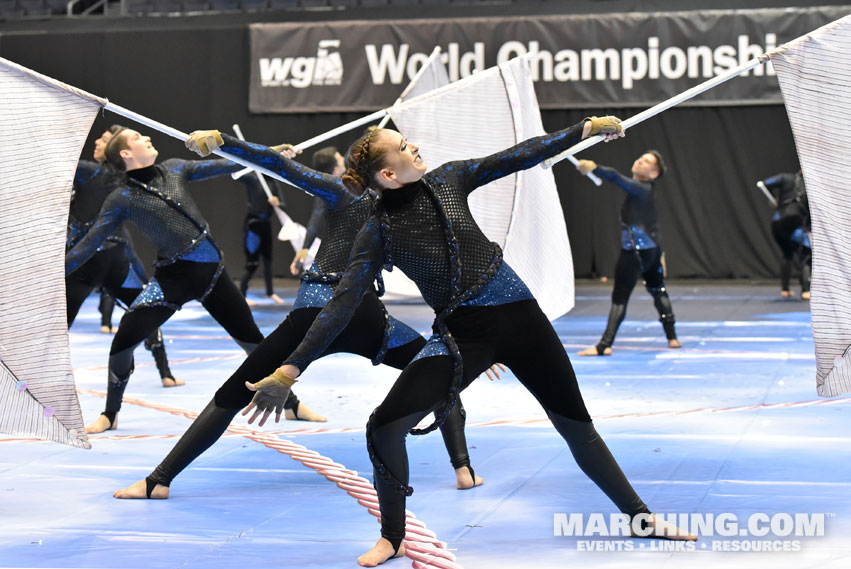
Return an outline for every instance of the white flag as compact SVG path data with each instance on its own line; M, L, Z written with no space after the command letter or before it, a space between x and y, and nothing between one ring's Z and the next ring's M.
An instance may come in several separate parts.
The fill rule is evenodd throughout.
M0 380L0 432L10 435L45 439L88 449L90 444L85 432L70 363L67 328L64 277L64 247L71 188L79 156L96 114L106 102L0 58L0 203L4 204L0 218Z
M508 148L526 139L544 134L533 84L525 60L515 59L420 96L389 109L393 120L405 137L420 146L424 161L435 167L448 161L482 157ZM547 316L552 320L569 311L574 305L574 279L572 258L564 217L551 170L533 168L497 180L471 193L469 202L474 218L487 236L503 247L505 260L527 284Z
M847 16L783 46L769 55L776 71L792 128L807 189L812 219L813 271L811 308L817 367L817 392L823 396L835 396L851 391L851 246L851 189L847 183L851 178L851 80L851 16Z

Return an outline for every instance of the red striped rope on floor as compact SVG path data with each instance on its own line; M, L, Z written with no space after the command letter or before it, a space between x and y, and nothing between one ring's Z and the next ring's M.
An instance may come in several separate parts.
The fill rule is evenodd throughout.
M370 481L360 476L354 471L302 445L280 438L275 434L240 425L231 424L226 431L249 439L288 456L333 482L341 489L351 496L371 514L380 519L380 515L377 494ZM407 556L412 560L412 567L419 569L464 569L456 560L455 555L448 551L446 543L439 540L436 534L432 531L410 511L406 510L406 536L404 542ZM199 416L196 412L171 406L151 403L146 401L132 398L124 398L123 403L136 405L186 417L193 420ZM103 437L109 439L158 438L154 436L140 435L136 436ZM95 391L77 389L78 393L105 397L107 393Z

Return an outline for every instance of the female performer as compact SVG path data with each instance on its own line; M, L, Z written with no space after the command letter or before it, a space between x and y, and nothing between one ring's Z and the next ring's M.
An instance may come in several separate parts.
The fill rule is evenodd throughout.
M326 220L326 229L312 266L302 274L302 281L292 310L276 330L266 337L229 379L219 388L214 397L163 461L147 478L113 494L117 498L141 498L168 499L171 481L196 458L218 440L238 412L251 401L253 393L246 385L246 380L256 381L273 373L302 341L316 318L337 288L346 265L353 241L373 207L371 196L353 197L341 187L338 176L313 173L337 182L324 184L330 191L315 192L322 201ZM343 352L355 354L368 358L376 365L383 363L402 370L426 344L425 339L412 328L388 315L375 287L367 286L355 309L350 323L318 356ZM456 475L457 489L467 489L484 483L471 468L464 432L465 413L460 401L440 429ZM229 137L245 153L249 146Z
M405 500L410 493L405 436L427 414L436 410L437 422L429 428L412 432L419 434L432 430L454 406L458 392L496 361L504 362L541 403L559 433L564 437L580 467L624 513L650 532L673 531L671 537L696 539L653 517L627 480L593 426L562 343L525 284L502 259L501 247L488 241L473 218L466 199L473 190L493 180L533 166L589 136L600 133L612 138L623 134L619 120L613 117L594 118L561 131L528 140L514 147L482 159L451 162L427 173L417 145L409 144L399 132L381 129L364 135L349 149L349 169L341 181L353 195L374 194L376 205L356 238L347 269L333 297L316 319L304 341L274 374L255 384L246 384L257 393L244 414L254 411L249 423L262 414L261 425L274 410L278 421L282 404L296 378L334 339L356 311L360 299L382 267L396 266L417 284L427 303L436 310L435 334L404 371L367 423L367 440L381 512L381 537L375 547L357 559L362 566L375 566L404 553ZM339 182L298 165L263 147L242 145L229 136L223 149L277 172L306 191L316 194L338 191ZM186 144L203 154L224 139L215 131L194 132Z

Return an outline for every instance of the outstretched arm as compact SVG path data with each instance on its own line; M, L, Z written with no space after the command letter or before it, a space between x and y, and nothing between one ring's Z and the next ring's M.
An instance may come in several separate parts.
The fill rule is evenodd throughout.
M285 364L295 366L300 373L313 361L321 356L330 344L349 322L358 306L365 291L371 286L382 266L383 256L383 242L378 220L374 217L370 217L356 237L345 273L336 288L334 296L318 315L299 347L285 360Z
M254 384L246 381L246 388L257 393L242 414L246 415L253 411L253 415L248 420L249 424L259 417L261 427L274 410L276 422L280 420L284 403L295 380L308 365L323 354L331 343L348 324L356 311L362 296L374 280L381 267L383 256L383 242L377 219L369 218L355 240L348 266L330 301L317 316L301 343L274 373Z
M186 142L187 147L203 155L218 149L241 158L251 163L265 168L278 174L305 192L323 199L333 210L347 194L340 180L333 176L319 172L283 156L275 147L269 147L244 141L217 131L194 131Z
M647 195L652 192L652 184L648 182L644 182L629 178L612 168L604 166L597 166L593 169L593 173L604 180L615 184L630 195L639 197Z
M619 118L614 117L593 117L565 129L526 140L510 148L483 158L450 163L450 167L454 168L461 178L461 183L467 193L494 180L534 166L555 155L569 148L584 138L600 133L616 137L622 135Z

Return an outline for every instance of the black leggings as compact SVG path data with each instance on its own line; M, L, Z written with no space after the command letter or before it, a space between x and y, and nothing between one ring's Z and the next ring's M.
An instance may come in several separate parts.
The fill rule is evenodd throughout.
M218 263L197 263L186 261L179 261L158 270L155 275L164 293L164 304L134 307L127 311L121 320L110 350L108 395L105 409L109 413L119 412L125 387L133 368L133 352L138 345L153 333L176 312L176 308L193 299L199 299L206 293L218 267ZM243 297L224 269L213 288L202 301L202 305L236 342L248 353L264 339Z
M126 256L125 247L118 244L97 252L84 264L78 269L66 277L66 289L67 321L69 328L74 321L84 301L95 288L103 287L114 298L121 300L128 307L140 292L142 288L126 288L122 287L130 269L130 264Z
M447 324L458 345L464 364L463 388L495 362L504 363L540 403L558 431L567 442L580 468L600 487L622 512L632 515L649 511L634 491L594 428L584 404L572 366L560 340L534 299L497 306L483 307L461 307L447 319ZM368 431L374 451L391 476L386 476L376 466L374 480L380 502L382 533L397 549L405 533L405 493L399 489L408 484L409 476L405 441L407 433L445 400L452 376L453 360L449 355L420 358L406 367L370 420Z
M775 240L782 252L781 275L781 290L789 291L792 268L793 263L799 265L802 292L808 292L810 284L811 264L811 250L794 241L792 237L796 230L803 226L803 217L799 215L791 215L778 219L772 223L772 233ZM798 257L797 264L795 258L797 253Z
M245 381L255 382L273 373L301 342L321 308L301 308L292 311L287 317L246 359L231 377L219 388L213 399L178 442L170 453L149 477L149 481L166 486L185 468L219 439L239 410L251 401L253 393L245 387ZM323 355L346 352L372 359L377 354L382 342L385 324L384 310L375 294L365 294L349 324L332 343ZM464 410L459 401L441 428L453 468L470 465L464 433ZM425 345L425 340L420 337L405 344L388 350L383 363L398 369L403 369Z
M72 325L83 303L95 288L102 287L105 294L122 301L125 306L130 306L142 290L141 288L127 288L123 285L131 268L124 245L116 245L97 252L92 258L66 278L66 299L68 328ZM161 332L158 325L145 338L145 346L153 355L161 378L172 378L172 373L169 367ZM112 299L110 299L109 313L102 313L102 324L111 320ZM103 311L103 296L101 307Z
M605 330L596 348L601 355L605 349L612 346L618 329L626 315L626 306L640 275L645 282L646 289L652 296L668 341L677 338L675 330L675 319L671 303L665 287L661 248L656 247L651 249L637 250L621 250L616 264L612 297L612 305Z
M245 272L240 281L240 290L245 296L250 280L256 271L261 260L263 265L263 274L267 297L274 293L272 282L272 270L271 266L272 252L272 226L270 220L249 216L244 223L244 235L243 240L245 259L246 257ZM257 239L257 243L253 243L253 239Z

